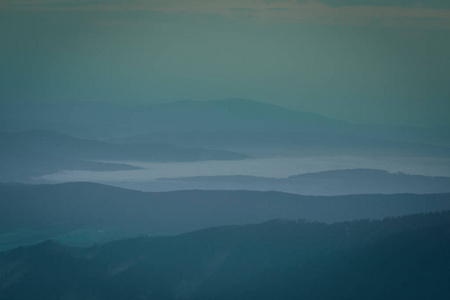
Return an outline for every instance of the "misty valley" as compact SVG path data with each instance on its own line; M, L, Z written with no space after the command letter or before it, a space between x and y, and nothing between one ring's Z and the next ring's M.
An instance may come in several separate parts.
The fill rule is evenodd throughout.
M0 119L0 299L397 299L446 299L450 297L450 130L423 127L363 125L333 119L249 100L230 99L214 101L179 101L166 104L132 107L101 102L13 103L2 105Z

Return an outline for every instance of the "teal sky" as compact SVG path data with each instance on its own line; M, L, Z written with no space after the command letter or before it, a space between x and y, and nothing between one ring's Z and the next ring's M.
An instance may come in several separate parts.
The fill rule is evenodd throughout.
M416 0L323 0L319 1L263 0L231 0L225 1L203 0L133 0L129 1L115 0L0 0L0 99L7 102L21 100L44 101L95 100L131 104L156 103L187 99L208 100L231 98L246 98L355 122L419 125L450 125L450 0Z

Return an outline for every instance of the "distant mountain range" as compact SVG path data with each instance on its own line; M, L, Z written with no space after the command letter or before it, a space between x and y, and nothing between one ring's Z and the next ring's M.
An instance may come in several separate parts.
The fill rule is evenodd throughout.
M34 130L25 132L11 133L0 133L0 165L2 169L0 180L7 181L25 181L34 176L38 176L64 170L92 170L97 171L132 170L137 168L121 163L112 163L109 161L145 161L150 162L216 160L235 160L247 158L248 156L228 151L212 150L207 150L199 148L182 148L165 144L128 144L122 145L99 141L79 139L51 131ZM107 163L99 161L108 161Z
M343 130L337 133L334 127L329 130L301 130L297 132L278 130L280 131L265 131L225 130L221 131L155 132L112 140L119 143L146 143L153 142L166 143L186 147L202 147L242 152L252 156L286 156L303 155L307 156L316 155L348 155L371 156L385 155L392 156L413 156L446 157L450 156L450 147L401 141L401 138L394 140L381 137L373 137L369 134L347 132Z
M277 106L241 99L228 99L230 100L207 101L180 101L164 104L135 107L126 107L104 102L75 102L45 103L23 103L5 104L0 117L3 121L3 126L14 130L14 119L18 130L26 126L39 126L38 122L33 125L30 121L43 122L41 126L51 126L51 124L72 124L72 130L76 131L76 125L80 128L96 128L96 132L102 132L107 135L115 136L154 132L174 132L206 131L210 132L226 130L252 131L283 130L289 129L298 130L300 125L303 128L332 128L346 123L307 113L293 111Z
M363 221L348 222L329 225L296 221L276 220L257 225L217 227L172 237L143 237L118 241L86 248L67 247L52 241L47 241L33 246L19 248L0 254L0 299L152 299L168 300L183 299L197 300L210 299L308 299L312 300L329 299L347 299L351 300L370 299L400 300L421 299L448 299L450 295L450 214L448 212L387 219L375 222Z
M162 193L145 193L90 183L66 183L68 184L47 185L0 184L0 244L2 248L34 242L47 238L55 238L74 244L88 244L123 237L145 234L157 235L168 234L175 234L213 226L257 223L280 218L298 220L319 221L328 223L361 219L377 219L415 213L450 210L450 194L434 194L424 195L406 194L384 195L355 195L330 197L304 196L275 192L233 191L182 191Z
M34 103L20 103L5 105L0 113L0 130L8 132L35 129L53 130L81 138L100 139L113 139L117 142L126 143L165 143L185 147L199 147L240 151L245 150L247 154L283 154L287 152L306 154L368 154L450 156L450 128L414 128L352 124L315 115L291 110L277 106L241 99L229 99L214 101L181 101L150 106L132 107L125 107L108 103L92 102L67 102L42 104Z
M412 193L421 194L450 192L450 177L436 177L417 175L410 175L402 173L390 173L386 171L367 169L350 169L348 170L338 170L304 174L282 178L275 178L248 176L208 176L173 178L163 178L146 182L129 182L117 183L122 187L148 191L201 190L244 190L267 191L276 191L306 195L337 195L360 194L381 194Z

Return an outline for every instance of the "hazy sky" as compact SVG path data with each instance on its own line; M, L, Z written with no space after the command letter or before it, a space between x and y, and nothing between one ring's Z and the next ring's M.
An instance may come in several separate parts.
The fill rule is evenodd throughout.
M85 100L113 101L119 103L155 103L186 99L207 100L230 98L246 98L356 122L399 123L426 125L450 125L450 0L318 0L314 1L268 0L75 0L0 0L0 101L27 99L36 101Z

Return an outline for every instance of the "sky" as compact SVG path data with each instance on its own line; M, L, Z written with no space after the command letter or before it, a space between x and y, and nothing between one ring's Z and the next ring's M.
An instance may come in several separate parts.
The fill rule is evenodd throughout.
M23 101L107 101L129 105L151 104L189 99L202 101L231 98L246 98L353 122L429 126L450 126L450 1L444 0L215 0L0 0L0 102Z

